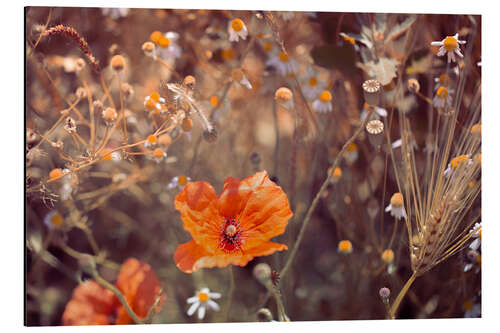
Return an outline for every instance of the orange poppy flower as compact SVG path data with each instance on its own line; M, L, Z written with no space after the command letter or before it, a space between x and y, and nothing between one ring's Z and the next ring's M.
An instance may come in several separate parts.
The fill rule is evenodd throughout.
M72 299L67 304L62 317L62 321L63 325L104 325L111 324L109 319L113 316L118 305L119 301L111 291L104 288L92 280L89 280L79 285L74 289Z
M128 324L133 322L123 306L115 295L109 290L102 287L93 280L88 280L75 288L72 299L68 303L63 314L62 321L63 325L92 325L121 324ZM133 258L130 258L125 261L120 270L117 281L115 285L123 294L129 305L139 318L144 319L147 315L149 310L154 303L161 287L158 279L150 266L139 261ZM159 312L166 297L163 293L155 312Z
M281 188L269 179L267 172L263 171L242 180L237 178L229 177L225 180L222 192L217 196L213 187L205 182L190 182L185 187L175 198L175 207L181 214L184 225L184 229L190 233L193 239L189 242L179 245L174 254L174 259L178 268L184 272L191 273L201 268L224 267L230 264L244 266L255 257L269 255L277 251L286 250L288 246L269 241L274 237L284 233L289 220L293 215L286 195Z

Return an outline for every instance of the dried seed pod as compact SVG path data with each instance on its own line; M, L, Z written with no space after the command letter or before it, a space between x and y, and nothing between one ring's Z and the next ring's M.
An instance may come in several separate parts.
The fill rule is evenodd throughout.
M69 133L76 133L76 123L74 119L70 117L67 117L65 121L65 124L63 128Z
M371 80L366 80L362 85L363 90L364 94L365 102L371 105L378 105L380 100L381 84L377 80L369 79Z
M292 109L293 107L293 95L292 91L288 88L284 87L281 87L275 91L275 100L284 107L288 109Z
M416 79L412 78L410 79L409 79L407 83L408 83L408 88L411 92L416 93L418 93L420 90L420 85L418 81Z
M380 149L381 144L383 143L383 139L384 125L380 120L372 120L367 123L365 128L368 133L368 137L370 142L375 148Z
M216 141L218 135L216 129L214 128L210 128L212 129L207 129L203 131L203 138L208 142L212 142Z
M119 55L114 55L116 56L113 56L110 63L111 67L114 71L119 72L123 70L125 66L125 60L123 56Z

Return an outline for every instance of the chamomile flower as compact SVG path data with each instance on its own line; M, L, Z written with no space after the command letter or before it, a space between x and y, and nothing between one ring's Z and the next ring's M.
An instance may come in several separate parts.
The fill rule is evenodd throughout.
M391 216L394 216L398 221L402 218L407 219L407 215L404 206L403 196L401 193L397 192L398 193L394 193L390 200L390 204L386 207L385 212L390 212Z
M453 89L448 90L445 86L441 86L436 90L436 94L433 100L433 103L434 107L443 109L451 107L452 103L451 93L455 92L454 91Z
M236 18L231 21L228 24L229 41L233 42L235 41L237 42L240 38L245 41L248 35L248 31L246 26L242 20L238 18Z
M453 158L452 159L448 165L447 169L444 172L444 176L447 177L452 176L460 166L470 166L473 164L473 160L467 155L461 155Z
M441 87L449 87L451 82L451 79L449 75L445 73L444 73L439 76L440 77L436 77L435 76L434 81L436 84L434 90L436 91Z
M312 107L316 112L323 113L331 112L333 107L332 106L332 102L331 104L332 97L331 93L327 90L325 90L320 93L318 98L312 102Z
M357 146L355 143L351 143L347 148L344 154L344 159L350 164L354 163L357 159L359 155Z
M342 171L340 167L336 167L334 171L333 172L332 179L331 177L330 183L337 183L341 177L342 175ZM327 174L328 175L330 174L332 170L332 166L328 169Z
M365 120L367 116L370 109L369 110L370 107L374 108L372 117L370 118L373 120L379 120L381 116L382 117L386 117L387 115L387 111L386 109L375 106L371 106L367 103L364 103L363 109L360 115L360 120L363 121Z
M347 240L341 240L338 244L338 251L339 253L348 254L352 253L353 249L353 247L351 241Z
M303 90L304 96L309 100L315 100L321 93L325 88L326 86L325 82L319 80L317 75L316 74L316 73L311 70L309 70L309 72L307 76L306 75L306 80L302 88Z
M146 148L150 148L156 146L158 142L158 138L154 135L148 135L148 136L144 144L144 145Z
M481 226L481 222L477 223L475 223L474 227L468 232L473 233L472 236L474 239L469 246L469 248L475 251L476 251L480 248L481 244L481 232L482 228Z
M50 229L56 229L62 226L64 219L62 215L56 210L51 210L44 218L44 222L46 226Z
M430 44L433 46L440 46L437 56L443 56L447 54L448 63L456 61L455 54L460 57L464 57L460 50L460 44L465 44L466 41L458 39L458 32L453 36L448 36L441 41L435 41Z
M103 161L120 161L122 158L120 151L113 151L112 153L112 149L108 148L104 148L99 154L102 158Z
M165 152L160 148L155 148L153 152L153 157L156 162L159 163L164 160L167 156L167 153Z
M181 176L176 176L172 178L171 182L167 185L167 190L171 190L175 188L180 189L178 190L183 190L186 185L190 180L191 182L191 178L184 175L179 175Z
M179 34L175 32L170 31L164 34L159 31L155 31L150 35L150 39L155 45L155 55L159 57L164 60L180 58L181 54L181 49L177 42L179 38Z
M296 75L298 68L298 62L294 59L287 53L282 50L278 55L276 54L272 56L267 60L266 65L275 67L278 72L281 76L285 76Z
M198 314L198 319L202 320L205 316L207 308L211 308L210 309L218 312L220 309L219 305L212 299L218 299L221 297L221 293L210 292L209 288L203 288L194 296L187 299L187 304L193 304L189 308L187 312L187 316L192 316L197 310Z
M293 109L294 105L293 100L293 95L292 91L288 88L284 87L281 87L277 89L275 93L275 97L274 97L277 103L278 103L285 108L289 110Z
M252 86L251 84L245 75L242 69L236 68L232 70L231 75L231 80L239 85L243 86L250 90L251 88L252 90Z
M163 112L166 110L165 99L160 96L158 92L154 92L148 96L145 97L144 104L145 110L148 112L154 113L158 114Z

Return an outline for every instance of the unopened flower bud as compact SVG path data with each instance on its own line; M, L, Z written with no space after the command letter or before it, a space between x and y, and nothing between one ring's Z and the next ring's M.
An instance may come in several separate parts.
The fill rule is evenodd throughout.
M379 291L379 295L382 299L384 302L388 302L388 300L390 296L390 289L386 287L381 287Z
M253 274L256 279L260 282L265 285L270 281L271 277L271 270L270 266L266 263L260 263L255 266L253 270Z

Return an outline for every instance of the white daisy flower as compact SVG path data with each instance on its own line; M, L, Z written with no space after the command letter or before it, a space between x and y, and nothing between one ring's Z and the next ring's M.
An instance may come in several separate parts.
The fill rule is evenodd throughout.
M433 103L434 107L444 109L444 108L448 108L452 106L452 101L451 94L455 91L452 89L449 90L443 86L441 86L436 90L436 94L433 100Z
M331 104L332 97L331 93L327 90L322 91L317 99L312 102L312 107L316 112L323 113L331 112L332 110L332 102Z
M218 304L211 299L218 299L221 297L221 293L210 292L209 288L203 288L194 296L187 299L187 304L193 304L189 308L187 312L187 316L192 316L198 310L198 319L203 319L205 315L207 307L215 311L219 311L220 308Z
M165 100L164 98L160 97L160 95L156 92L154 92L150 95L145 97L144 104L145 110L148 112L156 113L157 114L166 111Z
M319 81L315 72L311 70L308 70L308 74L306 78L306 81L302 87L303 92L306 99L311 100L315 100L326 87L326 86L325 82Z
M158 138L154 135L148 135L148 136L144 144L144 145L146 148L150 148L156 146L158 142Z
M382 117L386 117L387 115L387 110L376 106L374 106L374 112L371 118L373 120L379 120L381 116ZM363 121L365 120L368 114L369 109L370 105L367 103L365 103L362 111L360 115L360 120Z
M398 220L402 218L407 219L407 215L404 206L403 196L401 193L397 192L391 197L390 204L386 207L385 212L390 212L391 216L394 216Z
M170 189L178 188L179 190L183 190L186 185L190 180L191 182L191 178L184 175L179 175L181 176L176 176L172 178L171 182L167 185L167 190L172 190Z
M448 165L447 169L444 172L444 176L447 177L452 176L455 172L461 165L470 166L473 164L473 160L467 155L459 155L461 156L454 157Z
M298 69L298 62L294 59L290 57L287 53L281 51L279 55L272 56L267 60L266 65L275 67L278 72L281 76L287 76L296 74Z
M157 148L153 150L153 157L156 162L159 163L165 159L167 157L167 153L160 148Z
M51 210L44 218L44 222L46 226L50 229L58 228L62 226L64 219L60 213L56 210Z
M476 222L474 226L469 232L469 233L473 233L472 237L476 238L471 243L469 246L469 248L475 251L476 251L480 248L481 244L481 231L482 229L481 222L477 223Z
M449 87L451 82L451 80L450 76L444 73L439 76L440 77L436 77L435 76L434 81L436 84L434 90L435 91L436 91L441 87Z
M252 87L251 83L249 81L242 70L238 68L234 69L233 68L231 75L231 81L243 86L250 90Z
M154 52L154 56L159 57L164 60L180 58L181 54L181 49L177 42L179 38L179 34L175 32L170 31L164 34L159 31L155 31L150 35L150 39L155 45Z
M353 141L347 148L344 154L344 157L346 161L350 164L354 163L358 158L359 155L357 146Z
M459 56L459 57L463 57L463 54L461 53L459 44L464 44L467 42L463 40L458 40L458 32L453 36L448 36L441 41L435 41L430 44L433 46L440 46L437 56L444 56L447 52L448 63L456 61L455 54Z
M245 41L248 35L248 31L246 26L242 20L238 18L236 18L231 21L228 24L229 41L233 42L235 41L237 42L240 38Z

